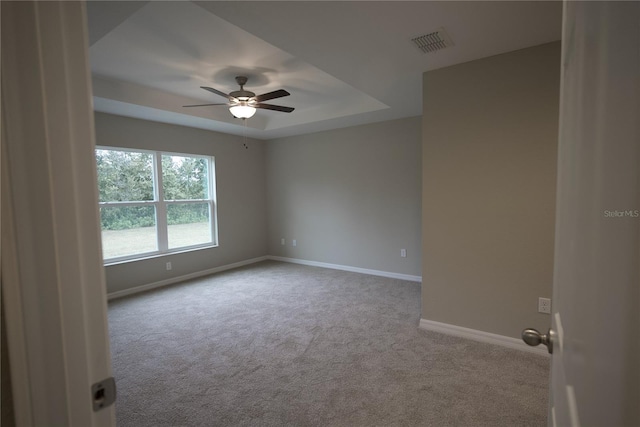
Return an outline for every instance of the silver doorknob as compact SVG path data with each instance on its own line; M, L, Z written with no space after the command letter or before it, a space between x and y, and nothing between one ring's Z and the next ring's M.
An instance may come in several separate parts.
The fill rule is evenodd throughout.
M522 338L525 343L531 346L537 346L543 343L547 348L549 353L552 354L553 352L553 343L555 334L550 328L546 334L542 334L537 330L532 328L528 328L523 330L522 334Z

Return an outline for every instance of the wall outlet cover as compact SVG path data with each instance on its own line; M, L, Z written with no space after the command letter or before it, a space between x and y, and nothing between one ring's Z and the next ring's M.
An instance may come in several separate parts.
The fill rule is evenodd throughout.
M538 297L538 312L546 314L551 314L551 299L547 298L544 298L540 297L539 299Z

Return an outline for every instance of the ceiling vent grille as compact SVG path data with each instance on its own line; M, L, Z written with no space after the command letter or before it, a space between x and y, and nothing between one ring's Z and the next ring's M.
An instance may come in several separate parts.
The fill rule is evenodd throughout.
M445 28L440 28L435 31L412 39L412 42L424 53L430 53L447 48L454 45L451 39L444 29Z

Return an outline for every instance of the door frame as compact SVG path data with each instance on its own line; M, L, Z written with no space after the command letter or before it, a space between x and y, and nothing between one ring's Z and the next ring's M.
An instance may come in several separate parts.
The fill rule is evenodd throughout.
M2 264L1 268L3 313L5 317L16 425L115 426L115 412L113 406L94 412L90 386L111 376L111 361L108 336L105 276L102 263L96 176L94 154L95 140L85 3L80 1L1 2L2 36Z

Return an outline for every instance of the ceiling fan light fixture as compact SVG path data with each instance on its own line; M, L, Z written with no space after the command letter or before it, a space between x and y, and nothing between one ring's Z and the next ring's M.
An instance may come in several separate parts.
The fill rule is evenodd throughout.
M243 119L247 119L253 116L256 111L256 107L250 106L248 102L244 101L240 101L240 103L236 105L230 106L229 110L234 117Z

